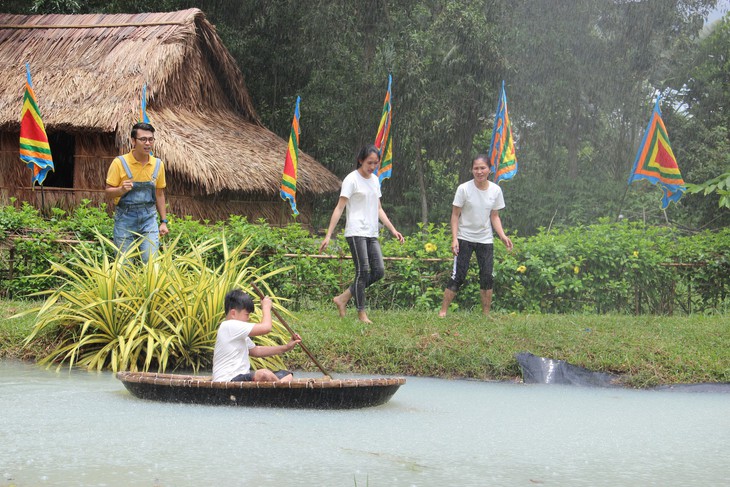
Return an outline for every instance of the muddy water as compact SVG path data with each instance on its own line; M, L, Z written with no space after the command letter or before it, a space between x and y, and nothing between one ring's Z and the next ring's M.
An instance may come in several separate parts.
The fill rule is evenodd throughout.
M567 485L604 486L631 485L730 485L730 395L724 394L593 389L411 378L385 406L353 411L322 411L177 405L142 401L131 396L111 374L44 370L26 363L0 361L0 486L186 486L190 485L263 486L326 486Z

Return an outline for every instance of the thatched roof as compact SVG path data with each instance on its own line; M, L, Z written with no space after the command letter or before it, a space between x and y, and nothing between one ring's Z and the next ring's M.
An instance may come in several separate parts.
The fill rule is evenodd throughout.
M157 130L156 154L165 160L170 172L210 193L221 191L278 192L287 142L262 126L254 108L239 68L202 12L197 9L163 13L100 15L49 15L33 16L0 14L0 131L18 131L26 62L30 62L32 77L46 128L78 134L89 132L114 133L120 152L129 147L129 129L138 117L142 85L147 82L149 118ZM337 191L340 180L309 156L300 152L298 191L315 193Z

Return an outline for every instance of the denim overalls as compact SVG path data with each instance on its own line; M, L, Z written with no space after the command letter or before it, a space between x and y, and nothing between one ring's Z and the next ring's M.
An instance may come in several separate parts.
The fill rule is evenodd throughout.
M157 251L159 244L159 228L157 222L156 195L156 181L161 164L159 159L155 158L155 166L151 181L143 182L134 181L132 189L121 197L116 206L114 230L113 235L115 244L122 253L126 252L139 237L143 238L139 248L145 262ZM124 156L119 156L120 160L128 178L132 180L132 173Z

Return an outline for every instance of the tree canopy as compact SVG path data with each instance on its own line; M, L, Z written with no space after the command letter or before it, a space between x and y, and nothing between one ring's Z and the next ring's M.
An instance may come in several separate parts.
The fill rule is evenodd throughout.
M389 73L393 75L394 176L383 184L383 204L398 227L414 230L419 222L447 222L455 185L470 178L471 158L488 150L500 84L505 81L517 149L519 174L503 185L507 206L502 218L508 231L532 235L539 227L592 223L601 218L625 218L674 223L691 229L727 225L729 211L717 216L718 195L691 194L660 212L660 190L647 184L626 182L657 93L666 96L662 108L669 136L686 182L698 183L715 178L730 168L728 121L730 29L727 17L706 34L702 24L717 0L588 0L576 3L557 0L371 0L313 1L135 0L13 0L3 6L7 11L33 13L141 12L174 10L196 6L206 13L237 60L264 124L282 136L287 136L295 98L301 96L301 148L343 178L353 167L358 146L374 141ZM337 197L317 201L317 215L325 222Z

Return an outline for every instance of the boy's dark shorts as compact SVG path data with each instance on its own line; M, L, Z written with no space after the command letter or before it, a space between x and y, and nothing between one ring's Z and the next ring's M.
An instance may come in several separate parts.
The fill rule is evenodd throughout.
M256 371L251 371L245 374L240 374L232 379L231 378L231 382L246 382L253 381L253 377ZM277 378L282 379L288 375L293 374L292 372L284 369L273 372Z

